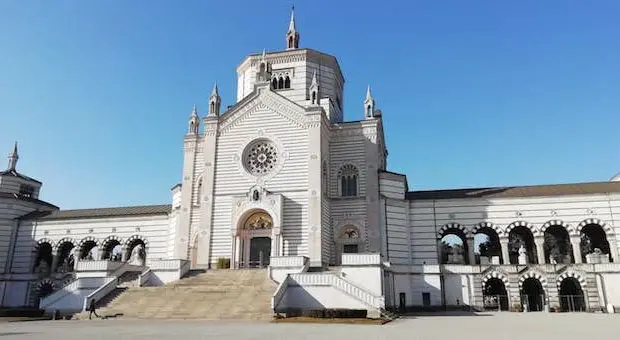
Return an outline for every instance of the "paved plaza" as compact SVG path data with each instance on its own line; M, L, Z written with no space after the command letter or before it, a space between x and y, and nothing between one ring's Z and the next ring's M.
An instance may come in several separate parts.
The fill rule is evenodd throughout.
M296 324L280 324L266 323L169 320L127 320L43 321L0 323L0 337L7 339L123 339L231 339L239 340L250 339L428 339L492 339L496 340L525 339L590 339L601 336L610 339L615 338L620 327L620 315L592 314L501 313L495 314L457 316L453 315L446 316L436 315L403 318L382 326L370 325Z

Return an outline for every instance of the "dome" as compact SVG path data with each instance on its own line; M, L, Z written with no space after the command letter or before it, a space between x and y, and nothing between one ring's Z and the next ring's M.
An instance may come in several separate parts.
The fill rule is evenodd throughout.
M611 183L612 182L620 181L620 173L617 174L610 179Z

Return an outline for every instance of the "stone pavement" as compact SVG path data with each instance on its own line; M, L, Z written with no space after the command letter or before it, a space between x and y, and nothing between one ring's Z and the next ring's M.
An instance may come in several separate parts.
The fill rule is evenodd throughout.
M477 340L492 339L496 340L529 339L593 339L599 337L615 339L620 328L620 315L596 314L498 313L471 316L439 315L408 317L382 326L370 325L296 324L275 324L263 322L248 322L180 320L125 320L41 321L6 323L0 323L0 337L7 339L46 339L50 340L87 339L205 339L314 339L441 339L473 339Z

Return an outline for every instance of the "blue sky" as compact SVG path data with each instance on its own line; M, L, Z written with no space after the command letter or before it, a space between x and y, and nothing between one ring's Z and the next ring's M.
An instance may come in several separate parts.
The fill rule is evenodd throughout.
M311 47L337 56L345 76L345 116L349 121L362 118L365 87L370 83L385 120L390 170L407 174L411 190L606 180L620 170L620 26L618 1L442 1L363 2L355 1L297 1L296 9L302 47ZM44 182L42 198L65 209L170 202L169 187L180 181L182 165L182 139L193 103L205 109L213 82L218 81L224 107L235 102L235 68L246 54L283 49L291 1L177 1L149 0L33 1L4 0L0 2L0 152L7 155L16 139L20 144L19 170Z

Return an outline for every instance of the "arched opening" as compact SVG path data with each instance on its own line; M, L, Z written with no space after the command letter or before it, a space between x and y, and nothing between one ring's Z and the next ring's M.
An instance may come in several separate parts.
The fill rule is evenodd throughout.
M316 93L317 92L313 91L311 97L311 102L313 105L316 104Z
M117 261L122 261L122 247L119 241L115 239L112 239L104 244L103 249L102 260Z
M475 232L474 239L475 250L474 252L476 255L476 262L479 264L486 264L493 263L492 260L495 256L501 259L501 246L497 232L493 228L489 227L482 227ZM506 263L503 258L503 263Z
M41 242L43 243L38 244L37 249L34 265L33 271L38 274L48 275L51 271L53 262L52 247L50 243L46 242Z
M587 224L581 230L581 239L580 244L583 263L587 263L589 253L590 254L604 254L609 260L611 262L617 260L611 258L610 251L610 246L604 229L598 224Z
M283 89L284 87L284 79L281 77L279 77L278 82L278 89Z
M262 74L265 72L266 68L265 63L261 63L259 69L259 73Z
M441 239L441 264L469 264L468 253L468 246L466 240L466 236L462 230L455 228L451 228L445 231Z
M527 305L527 309L532 312L539 311L543 311L545 303L545 293L542 285L540 281L535 278L531 277L524 280L524 281L521 287L521 299L522 305Z
M560 309L565 312L586 311L586 307L585 302L583 289L582 289L581 285L577 279L573 277L567 277L562 280L560 284L559 291Z
M83 260L94 260L98 259L98 253L97 244L95 241L89 240L87 241L82 243L81 247L80 248L80 259Z
M558 225L554 225L547 228L544 233L544 247L545 263L553 263L564 264L574 262L572 259L572 249L568 232L563 226Z
M209 112L211 113L215 113L216 111L215 102L212 101L210 104L210 108Z
M342 166L338 173L340 181L341 191L341 196L347 197L352 196L357 196L358 191L357 188L358 171L356 167L350 164L347 164Z
M136 237L130 240L127 244L127 251L129 255L128 262L132 264L141 266L145 265L146 255L146 243L141 239Z
M490 278L484 283L483 296L484 308L488 310L494 310L509 311L509 302L508 297L507 290L504 283L501 279L497 278Z
M372 108L371 105L368 105L366 111L366 113L367 117L371 117L372 115L372 111L371 113Z
M275 78L273 78L272 81L272 89L277 89L278 83L277 79Z
M516 226L510 231L509 236L509 241L508 246L509 250L510 264L519 264L519 257L522 252L527 256L527 263L533 264L537 264L537 258L533 234L532 234L531 230L524 226ZM522 249L525 249L524 253Z
M289 48L294 48L294 44L293 43L294 41L293 36L289 36L288 43L288 48L291 49Z
M69 241L63 241L58 247L57 251L58 261L58 265L57 272L63 273L66 272L73 272L76 258L77 257L75 253L76 249L73 243Z
M291 81L289 77L290 76L286 76L284 82L284 89L285 87L287 89L291 87Z
M272 243L271 235L273 226L273 221L270 215L263 210L255 210L245 219L238 232L238 243L236 251L240 262L239 266L249 268L260 268L268 266L270 262Z

